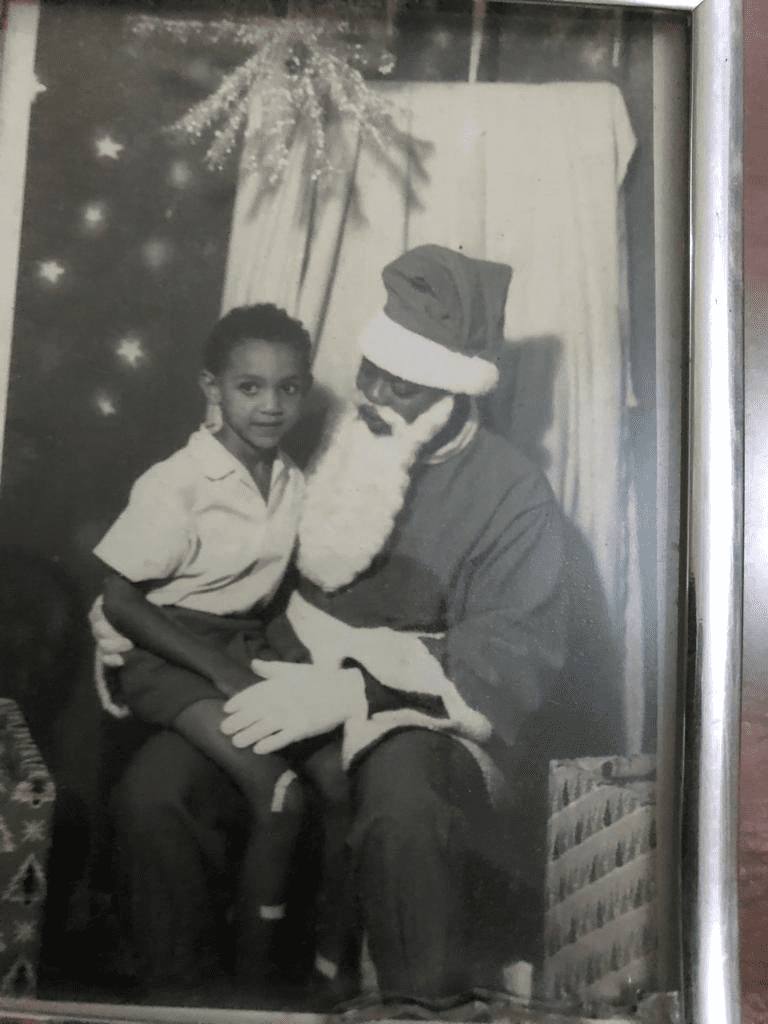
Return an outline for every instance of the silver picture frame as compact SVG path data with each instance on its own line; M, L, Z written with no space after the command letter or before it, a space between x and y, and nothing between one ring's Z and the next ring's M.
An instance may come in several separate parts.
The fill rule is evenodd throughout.
M661 251L669 252L670 266L682 257L688 261L688 292L663 265L655 272L658 385L670 389L658 408L682 410L661 426L682 440L661 467L673 487L681 480L681 515L671 510L664 529L657 572L667 581L670 604L659 621L677 623L665 641L677 652L674 671L659 683L667 696L659 710L658 775L669 783L658 797L659 830L670 838L659 855L665 860L658 905L671 908L669 927L661 931L660 963L681 963L679 985L671 978L665 988L679 990L682 1019L688 1024L736 1024L740 1019L736 845L741 683L741 647L743 564L744 423L742 263L742 164L743 119L741 0L589 0L528 0L549 7L606 7L653 11L660 21L674 13L687 31L654 36L654 95L659 114L688 141L661 148L653 155L669 187L654 198ZM26 170L26 142L32 97L20 97L14 83L27 80L34 65L39 6L36 0L5 0L0 37L0 242L3 254L0 276L0 441L5 420ZM285 1020L285 1014L217 1009L177 1008L72 1004L0 998L0 1018L35 1021L66 1020L220 1022ZM291 1021L318 1024L320 1015L290 1014ZM686 351L663 342L685 337Z

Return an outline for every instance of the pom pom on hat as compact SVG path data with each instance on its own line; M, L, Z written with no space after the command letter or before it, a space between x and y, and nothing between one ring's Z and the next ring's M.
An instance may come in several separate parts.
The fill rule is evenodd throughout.
M384 268L382 275L387 297L383 312L376 315L363 331L360 342L363 355L382 369L412 382L459 394L479 395L492 390L499 380L496 360L503 336L505 303L512 272L508 265L475 259L438 245L425 245L406 252Z

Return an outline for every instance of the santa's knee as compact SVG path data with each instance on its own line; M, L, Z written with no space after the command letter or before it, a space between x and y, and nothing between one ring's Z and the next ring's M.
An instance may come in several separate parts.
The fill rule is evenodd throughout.
M385 799L378 804L368 803L355 818L349 842L365 856L392 862L401 859L411 860L415 857L429 857L437 854L444 855L456 848L458 838L463 833L462 823L457 812L432 792L411 795L400 801Z
M427 778L417 771L408 772L402 760L398 765L393 764L391 755L397 753L397 743L388 743L375 751L360 767L354 779L354 803L358 822L371 824L376 821L378 829L396 832L404 830L427 828L444 818L448 810L448 806Z

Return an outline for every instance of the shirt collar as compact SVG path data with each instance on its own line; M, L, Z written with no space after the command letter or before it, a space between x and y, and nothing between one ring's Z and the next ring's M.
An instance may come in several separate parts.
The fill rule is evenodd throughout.
M188 447L190 453L198 463L207 478L214 481L223 479L233 474L239 474L250 483L254 483L246 467L230 452L223 445L206 426L202 426L189 438ZM289 473L289 461L279 450L273 463L271 481L272 486L284 475Z

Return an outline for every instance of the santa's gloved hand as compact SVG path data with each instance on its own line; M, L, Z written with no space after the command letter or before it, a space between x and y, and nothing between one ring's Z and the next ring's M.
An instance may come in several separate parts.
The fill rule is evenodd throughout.
M255 658L250 667L264 679L231 698L223 707L227 716L221 724L222 732L230 737L237 748L252 746L255 754L271 753L300 740L330 732L351 718L366 718L368 713L363 676L358 668L338 669L319 666L264 661Z
M109 667L120 667L125 663L122 655L133 648L133 643L117 631L109 622L104 614L103 607L103 596L99 595L93 604L88 615L91 631L96 644L102 663Z

